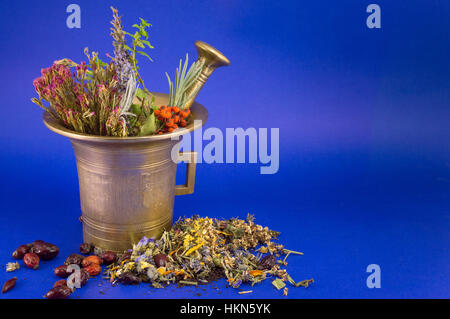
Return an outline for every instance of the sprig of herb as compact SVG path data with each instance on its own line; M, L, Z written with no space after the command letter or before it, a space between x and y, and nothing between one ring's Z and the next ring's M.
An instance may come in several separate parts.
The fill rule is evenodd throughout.
M142 50L138 49L153 48L148 39L149 39L147 28L151 26L149 22L141 18L139 23L132 26L138 30L133 34L125 31L122 26L121 19L118 15L118 10L112 7L113 15L111 34L114 40L115 56L113 60L118 67L119 73L119 91L123 93L120 104L121 108L120 115L127 122L131 135L147 135L154 134L158 128L158 123L153 112L153 106L154 98L147 88L139 72L137 54L147 57L151 61L153 61L149 55ZM126 36L131 38L131 46L127 45ZM142 87L142 89L138 87L138 82Z
M192 92L187 97L187 92L193 83L197 80L201 73L204 62L197 61L192 64L188 71L187 69L188 63L188 54L186 54L186 59L182 67L182 59L180 59L179 66L176 70L175 82L172 82L168 74L166 72L166 76L168 80L170 92L169 95L169 101L168 106L174 106L178 107L183 110L185 108L185 104L197 93L200 88L198 88Z
M311 279L301 281L297 283L294 281L290 275L288 275L287 278L290 283L294 286L296 287L300 287L301 286L306 288L309 287L310 284L314 283L314 279L313 278Z
M134 75L132 73L127 83L126 91L125 92L121 99L120 106L120 115L125 118L126 116L130 116L137 117L137 115L132 112L130 112L131 107L136 96L137 91L138 89L138 85Z
M138 61L135 54L139 54L148 58L153 63L153 59L144 51L137 48L145 49L146 48L152 49L155 47L149 42L149 38L147 30L148 27L152 26L149 22L142 18L138 18L140 19L140 24L133 24L132 28L133 27L138 29L134 34L124 31L125 34L129 36L132 40L131 47L125 44L124 48L129 51L130 55L130 60L133 65L133 71L135 72L137 79L142 86L144 91L148 92L145 86L144 82L139 74L138 69L139 71Z

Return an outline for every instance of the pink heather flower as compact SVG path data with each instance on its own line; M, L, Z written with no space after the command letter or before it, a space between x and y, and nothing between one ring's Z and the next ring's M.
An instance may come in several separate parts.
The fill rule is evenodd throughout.
M41 75L44 76L48 73L50 72L50 68L44 68L42 69L41 70Z
M87 68L86 62L82 61L79 65L76 66L76 70L79 71L84 72L88 69Z

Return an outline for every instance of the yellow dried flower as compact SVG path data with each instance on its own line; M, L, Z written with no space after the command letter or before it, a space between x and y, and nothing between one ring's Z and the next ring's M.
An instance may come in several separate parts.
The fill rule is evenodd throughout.
M185 255L187 256L191 254L191 253L195 251L204 245L204 242L201 243L193 247L187 251Z

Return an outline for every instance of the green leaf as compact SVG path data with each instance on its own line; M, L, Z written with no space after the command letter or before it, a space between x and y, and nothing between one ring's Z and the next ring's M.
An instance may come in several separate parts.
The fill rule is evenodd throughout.
M145 40L141 40L141 42L148 46L150 48L154 48L150 43L149 41Z
M142 55L147 57L149 60L153 62L152 58L146 53L142 51L136 51L136 53L138 53Z
M151 24L149 23L147 23L149 22L143 19L144 18L139 18L141 22L141 25L145 27L151 26Z
M143 89L139 88L138 88L136 92L136 96L140 99L142 100L143 99L147 96L146 95Z
M157 124L157 120L153 111L152 114L148 117L147 118L142 126L141 126L139 134L141 136L149 135L154 133L156 132Z
M136 46L143 48L145 48L145 47L141 40L137 41L136 42Z
M144 30L146 29L141 29L140 32L140 34L146 38L148 38L148 33Z
M130 108L131 112L137 115L138 117L141 113L141 107L137 104L132 104Z
M159 109L159 106L158 106L154 104L155 100L155 96L153 95L152 94L151 102L151 106L153 110L155 110Z

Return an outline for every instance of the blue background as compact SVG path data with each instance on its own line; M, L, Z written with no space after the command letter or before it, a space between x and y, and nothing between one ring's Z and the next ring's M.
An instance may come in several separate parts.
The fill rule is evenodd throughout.
M0 133L0 264L11 261L10 254L19 245L39 238L60 245L61 253L55 260L43 263L38 271L23 268L12 274L0 268L0 283L14 275L19 278L16 288L0 298L41 298L57 279L51 272L72 252L76 252L82 239L78 185L75 160L69 141L47 130L41 120L42 111L29 101L35 94L31 81L56 59L67 57L77 61L84 60L83 48L112 54L111 40L109 36L110 4L118 8L127 29L141 16L153 23L150 38L155 47L151 54L155 63L141 62L146 85L153 91L168 92L165 71L173 73L178 61L187 52L195 58L194 41L199 39L218 47L231 61L231 67L216 70L197 99L211 111L207 127L280 127L280 169L276 175L259 175L259 164L198 164L195 194L176 198L174 217L195 214L226 218L254 213L259 223L283 232L280 239L288 248L303 251L306 255L289 257L288 270L296 281L314 277L315 283L309 288L291 288L287 297L274 289L269 282L253 287L253 294L241 296L219 283L220 292L209 287L159 290L143 285L139 287L113 287L97 278L74 294L74 298L446 298L450 297L449 238L450 132L449 128L450 66L450 2L433 0L411 1L354 0L264 1L212 0L198 1L139 0L131 1L2 1L0 5L0 97L1 116ZM367 29L366 24L366 6L374 2L381 6L381 29ZM67 29L65 22L69 3L78 3L82 11L81 29ZM366 266L373 263L381 266L381 289L367 289Z

